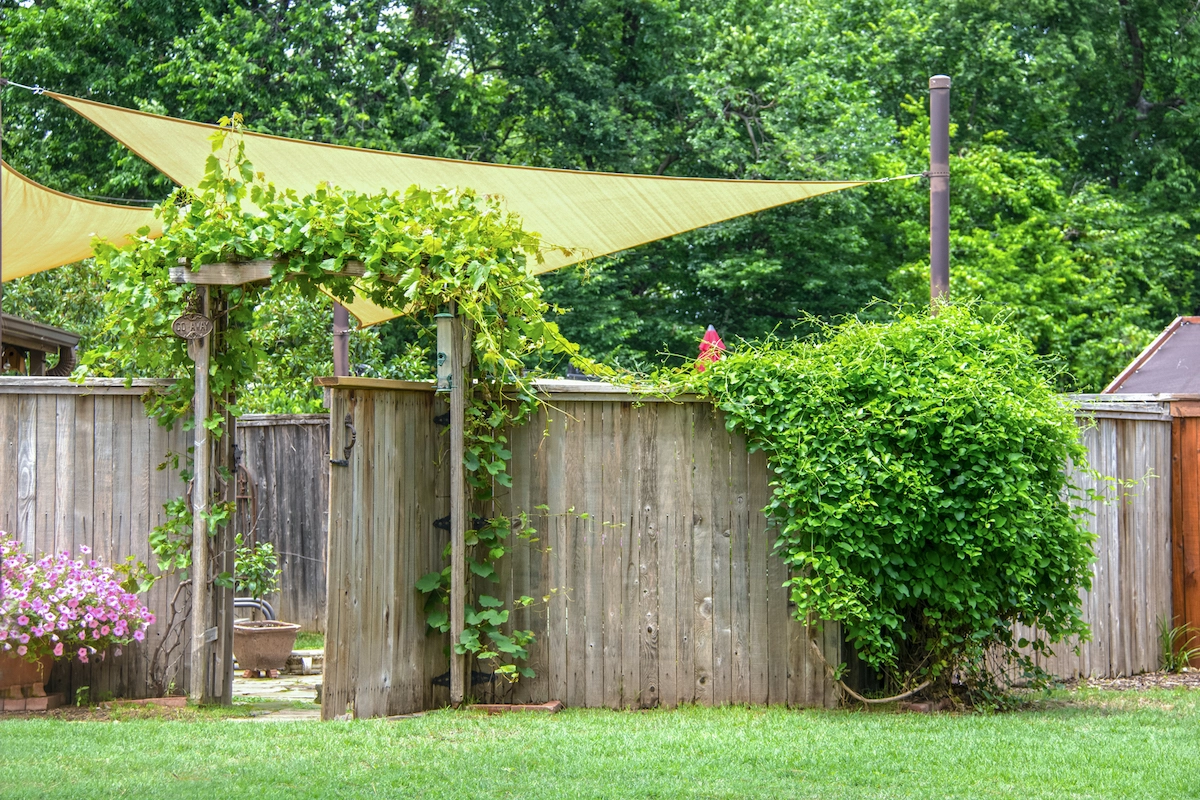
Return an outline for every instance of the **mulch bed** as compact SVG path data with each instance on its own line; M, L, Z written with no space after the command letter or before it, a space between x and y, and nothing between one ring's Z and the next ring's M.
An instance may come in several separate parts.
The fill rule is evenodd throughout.
M1063 685L1070 687L1123 691L1128 690L1165 689L1200 689L1200 670L1194 669L1188 672L1176 673L1158 672L1111 679L1092 678L1067 682Z

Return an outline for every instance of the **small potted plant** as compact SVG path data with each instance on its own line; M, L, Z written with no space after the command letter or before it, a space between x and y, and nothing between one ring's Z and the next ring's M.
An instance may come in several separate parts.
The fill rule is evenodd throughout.
M88 546L78 547L85 559L73 560L67 552L30 556L14 537L0 531L0 697L20 700L24 691L38 697L53 660L60 658L76 658L85 664L91 659L103 660L110 649L115 657L121 655L121 646L145 640L147 627L155 622L155 615L139 601L138 594L150 586L145 567L132 559L116 568L101 566L90 554Z
M277 677L279 670L283 669L293 648L299 625L275 620L242 620L235 622L233 650L238 664L248 678L262 672L268 677ZM244 545L239 534L235 560L235 584L237 592L261 601L264 596L278 590L280 572L277 568L277 555L271 543L262 542L249 546Z

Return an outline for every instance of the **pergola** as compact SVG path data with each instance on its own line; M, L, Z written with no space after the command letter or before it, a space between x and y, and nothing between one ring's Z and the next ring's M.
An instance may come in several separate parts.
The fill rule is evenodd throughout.
M527 229L539 232L544 243L533 272L546 272L732 218L861 185L868 181L777 181L699 179L547 169L462 161L344 147L246 132L244 139L247 158L278 187L309 192L320 182L362 192L403 189L411 185L467 187L500 198L506 209L520 215ZM54 192L3 166L3 247L0 253L0 275L5 281L89 257L93 234L119 242L146 225L160 233L151 211L88 201ZM51 92L43 92L87 118L181 186L194 185L201 179L215 126L141 112ZM464 625L466 503L462 462L464 398L460 377L470 350L468 335L457 321L439 330L438 349L450 366L451 446L451 635L456 638ZM934 130L931 152L931 285L935 298L948 286L948 101L949 79L939 75L930 81ZM215 625L211 578L197 581L193 595L191 695L200 700L229 697L230 668L212 670L214 650L227 654L232 625ZM193 564L208 564L209 543L202 513L207 508L213 456L206 426L197 425L194 452L196 483L193 493ZM240 285L269 277L269 263L207 266L203 270L178 269L172 279L196 285L205 299L210 285ZM191 342L197 377L194 414L204 417L208 408L208 353L210 332ZM398 315L361 297L348 306L361 325L373 325ZM465 658L451 655L451 699L457 703L463 699ZM344 337L348 319L335 303L334 335ZM345 374L347 360L335 345L335 372Z

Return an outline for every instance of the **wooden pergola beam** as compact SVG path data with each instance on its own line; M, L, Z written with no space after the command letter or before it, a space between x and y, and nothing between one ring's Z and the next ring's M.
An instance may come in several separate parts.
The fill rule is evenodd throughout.
M201 286L237 286L269 281L276 263L276 259L262 259L248 262L221 262L203 265L200 269L194 270L185 264L169 268L170 282L177 284L191 284ZM360 261L347 261L340 272L328 274L349 277L362 277L365 273L365 266Z

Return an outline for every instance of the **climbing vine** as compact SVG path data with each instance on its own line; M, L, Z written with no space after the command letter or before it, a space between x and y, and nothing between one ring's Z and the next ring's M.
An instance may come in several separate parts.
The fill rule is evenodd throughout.
M189 308L190 288L170 283L169 269L181 263L201 273L209 263L274 260L270 284L246 285L229 291L223 306L226 318L212 350L213 413L203 423L221 437L224 420L237 413L236 390L254 377L264 354L249 335L254 305L269 290L286 282L307 298L322 290L343 301L351 301L356 290L378 304L431 323L435 313L453 308L472 332L471 374L466 382L465 469L474 502L484 508L493 498L493 486L511 486L506 430L528 420L538 403L526 362L537 356L577 357L577 349L558 332L531 267L540 257L540 240L494 198L463 189L409 187L406 191L365 194L322 184L305 194L275 188L248 160L236 115L214 132L204 178L196 187L179 189L156 210L163 223L163 235L152 240L146 230L128 247L97 242L96 259L110 287L106 300L114 345L88 353L82 361L84 371L122 370L177 379L148 400L148 409L166 425L190 413L193 386L186 343L171 334L170 323ZM491 662L497 672L512 679L530 671L518 663L527 658L531 631L503 631L509 612L498 598L480 591L467 605L465 632L454 648ZM478 520L467 534L470 572L481 579L493 579L496 562L510 552L514 537L530 538L534 532L524 513ZM185 566L190 523L185 503L178 502L172 520L155 532L160 561ZM448 569L422 577L417 587L427 595L427 621L435 630L448 631ZM517 599L517 606L534 602L529 597Z
M985 661L1000 654L1022 662L1018 650L1089 634L1081 615L1080 589L1090 588L1091 535L1069 500L1082 494L1067 480L1066 465L1088 463L1071 408L1055 394L1030 346L1006 326L980 321L968 307L945 306L938 315L899 312L887 323L846 322L805 341L770 340L740 347L723 360L674 384L707 394L726 412L729 426L745 432L751 447L765 451L773 478L773 494L767 512L779 531L775 549L792 571L787 583L797 619L837 621L857 654L871 668L890 677L884 689L906 692L923 683L935 692L990 690L992 674ZM1014 639L1013 623L1037 627L1045 639L1031 643ZM844 667L830 666L835 679Z

